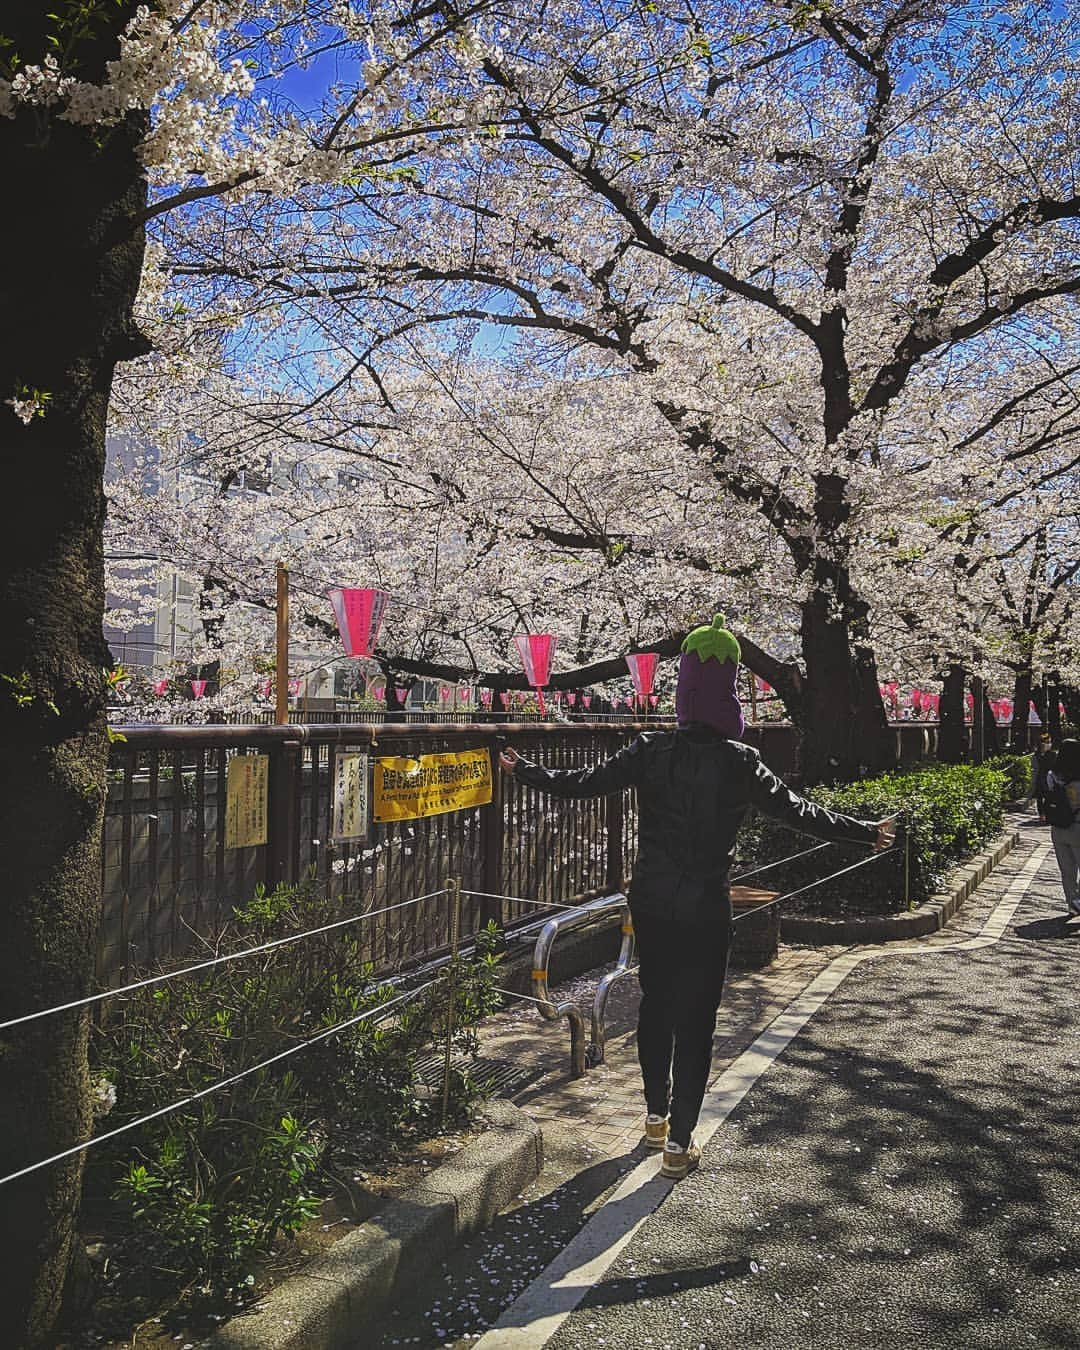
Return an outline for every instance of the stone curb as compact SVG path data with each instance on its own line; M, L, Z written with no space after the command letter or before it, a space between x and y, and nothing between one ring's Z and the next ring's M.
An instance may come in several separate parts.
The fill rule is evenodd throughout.
M1019 843L1020 835L1016 830L1008 830L987 850L955 869L949 881L949 890L938 893L912 911L898 914L836 920L789 916L781 917L780 936L784 942L811 945L856 945L904 940L927 935L943 928L998 863Z
M238 1316L220 1328L207 1343L209 1350L340 1350L365 1344L374 1322L388 1301L401 1293L463 1239L484 1228L539 1174L544 1154L540 1127L510 1102L495 1099L484 1108L489 1128L405 1195L393 1201L317 1259L273 1289L249 1314Z

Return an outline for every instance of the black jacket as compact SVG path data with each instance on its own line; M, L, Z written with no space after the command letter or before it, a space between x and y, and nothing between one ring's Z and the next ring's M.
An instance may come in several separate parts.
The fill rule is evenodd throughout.
M698 723L673 731L646 732L595 768L557 770L519 760L514 777L557 797L580 798L609 794L633 785L638 799L638 854L629 895L632 910L687 922L715 921L730 915L728 881L737 831L751 805L795 829L823 839L875 843L878 826L826 810L798 796L762 762L756 750Z

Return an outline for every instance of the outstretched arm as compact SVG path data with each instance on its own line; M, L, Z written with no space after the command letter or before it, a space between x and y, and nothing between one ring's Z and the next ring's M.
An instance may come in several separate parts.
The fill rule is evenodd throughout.
M895 838L895 821L891 819L879 822L864 821L821 807L798 795L760 760L756 759L750 785L751 802L762 811L792 828L815 837L833 841L848 841L869 844L879 851L891 846Z
M499 755L500 768L520 781L558 797L567 798L583 798L606 795L638 783L642 769L642 759L640 745L636 740L596 766L584 769L554 769L531 763L520 756L516 750L509 747Z

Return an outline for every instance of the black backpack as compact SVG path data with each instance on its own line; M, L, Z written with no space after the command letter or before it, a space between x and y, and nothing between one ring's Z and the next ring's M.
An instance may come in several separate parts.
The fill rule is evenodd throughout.
M1050 825L1065 828L1072 826L1076 821L1076 812L1070 804L1068 798L1065 785L1055 781L1054 785L1049 788L1045 800L1044 814L1047 821Z

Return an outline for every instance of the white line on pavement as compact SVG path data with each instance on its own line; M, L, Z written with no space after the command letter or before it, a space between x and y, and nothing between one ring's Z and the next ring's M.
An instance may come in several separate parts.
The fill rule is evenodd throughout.
M494 1326L474 1343L475 1350L540 1350L604 1274L647 1218L659 1207L674 1183L661 1179L655 1154L636 1166L564 1249L502 1314ZM844 953L823 970L710 1086L694 1136L703 1147L758 1080L856 967L866 960L895 955L923 955L970 950L999 941L1050 849L1049 842L1035 847L976 936L956 943L877 947Z

